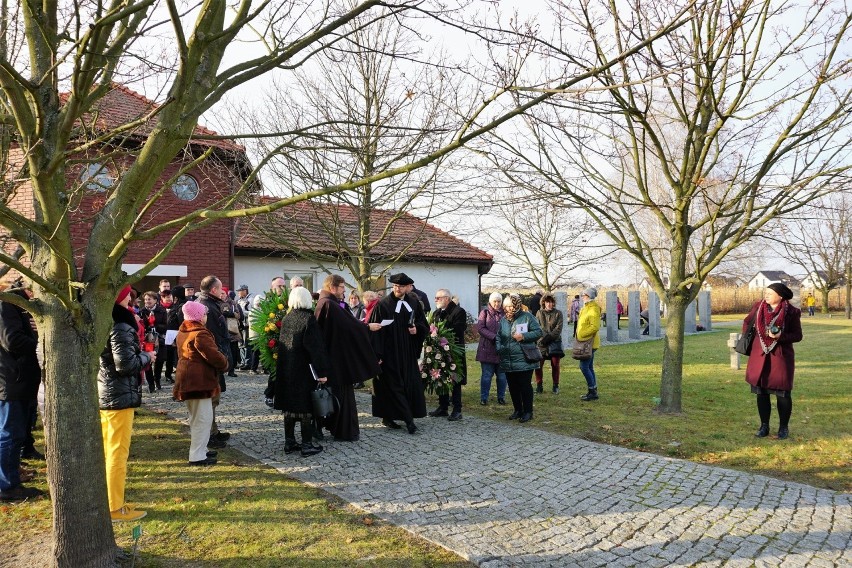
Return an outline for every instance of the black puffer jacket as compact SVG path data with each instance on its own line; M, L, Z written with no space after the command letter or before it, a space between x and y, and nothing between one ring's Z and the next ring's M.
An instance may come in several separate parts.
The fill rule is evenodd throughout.
M131 311L117 304L113 306L112 315L114 323L106 346L100 357L100 367L98 375L99 406L101 410L119 410L139 407L141 403L141 395L138 388L141 370L151 361L149 354L141 351L137 324Z
M8 302L0 302L0 400L9 401L31 400L36 398L41 378L41 370L36 356L37 336L31 325L31 316L26 311L15 305ZM26 298L25 292L16 290L11 292Z

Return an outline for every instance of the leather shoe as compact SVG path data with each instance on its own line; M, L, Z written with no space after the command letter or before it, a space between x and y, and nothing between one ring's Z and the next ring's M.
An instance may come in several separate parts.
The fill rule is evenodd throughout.
M401 429L402 427L398 424L396 423L392 420L387 419L383 419L381 424L388 428L393 429Z
M415 423L413 421L411 422L406 424L407 429L409 434L413 434L417 431L417 427Z
M448 417L448 421L459 421L463 419L461 412L454 412Z
M218 440L212 437L211 437L207 443L207 447L210 448L217 449L226 447L227 445L224 441Z
M206 452L206 457L209 458L217 458L218 454L219 453L215 450L211 450Z
M503 398L498 398L497 403L498 401L498 405L505 405L506 403L505 399Z
M787 439L789 435L789 431L788 427L780 427L778 431L778 436L777 436L779 440Z
M294 440L285 440L284 450L285 454L290 454L300 450L302 445Z
M520 417L519 421L520 423L524 423L530 421L533 417L532 413L525 413Z
M26 487L19 484L13 488L6 490L0 490L0 501L21 501L38 497L44 495L44 492L34 487Z
M431 417L445 417L449 416L449 411L445 408L441 408L439 407L434 410L429 412L428 415Z
M217 459L208 457L202 460L193 461L189 461L187 465L194 466L211 466L217 464Z
M303 443L301 446L301 453L300 451L302 457L307 457L318 454L323 451L323 446L310 443L308 444Z
M480 403L480 405L485 406L487 405L487 400L481 400Z
M227 432L222 431L219 431L214 435L210 437L224 442L228 440L231 436L231 434Z
M761 423L761 425L759 429L755 434L755 436L760 438L767 437L769 434L769 424L767 423Z
M517 411L515 411L510 415L508 419L510 420L514 420L520 418L522 414L521 412Z

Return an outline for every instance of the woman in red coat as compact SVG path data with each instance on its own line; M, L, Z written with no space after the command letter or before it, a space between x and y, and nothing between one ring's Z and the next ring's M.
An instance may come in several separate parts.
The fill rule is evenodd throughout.
M755 336L751 348L745 377L757 397L757 404L761 425L755 436L766 437L769 432L769 421L771 414L770 395L775 393L779 419L778 439L785 439L789 436L788 425L792 410L792 400L791 396L795 363L793 344L802 340L801 311L788 303L794 293L782 283L773 283L768 286L765 292L763 301L757 302L743 322L742 334L754 323L755 327Z

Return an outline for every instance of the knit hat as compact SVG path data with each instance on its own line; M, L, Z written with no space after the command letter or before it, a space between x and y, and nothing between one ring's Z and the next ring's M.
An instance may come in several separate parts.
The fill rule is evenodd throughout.
M583 295L587 296L592 300L596 298L597 294L597 290L594 288L589 288L584 290Z
M190 301L181 306L185 321L201 321L207 312L207 307L199 302Z
M498 292L493 292L489 297L489 303L495 300L501 301L502 303L502 295Z
M782 283L773 283L767 286L767 287L775 292L784 300L788 300L792 299L794 294L791 289Z
M119 291L115 301L116 305L117 304L121 303L126 297L130 295L132 289L131 285L128 284Z

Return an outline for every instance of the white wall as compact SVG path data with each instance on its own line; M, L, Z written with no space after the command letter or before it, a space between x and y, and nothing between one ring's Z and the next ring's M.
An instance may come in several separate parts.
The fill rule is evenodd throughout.
M479 280L477 267L473 265L447 264L431 263L427 264L413 263L396 263L391 273L404 272L415 281L415 286L427 294L434 310L434 293L440 288L448 288L452 294L458 296L462 307L476 318L478 314L478 292ZM247 284L251 295L268 290L271 279L276 276L290 276L296 274L314 274L314 291L320 289L327 274L314 263L289 259L234 256L235 286ZM349 285L355 281L350 272L333 270L333 273L341 274Z

